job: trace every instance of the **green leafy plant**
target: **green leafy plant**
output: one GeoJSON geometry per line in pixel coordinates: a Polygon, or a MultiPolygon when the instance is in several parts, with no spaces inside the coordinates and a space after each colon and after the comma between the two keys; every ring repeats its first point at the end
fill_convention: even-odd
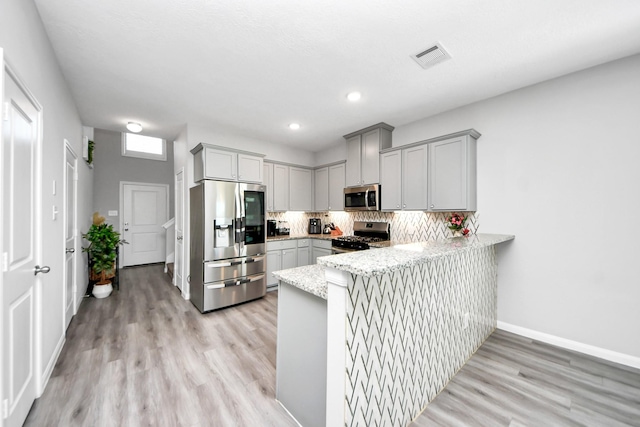
{"type": "Polygon", "coordinates": [[[92,265],[92,272],[100,277],[98,284],[105,284],[109,283],[109,278],[114,277],[115,273],[115,264],[117,253],[117,246],[128,242],[120,239],[120,234],[114,230],[112,225],[103,223],[95,224],[95,221],[86,234],[82,234],[83,238],[90,242],[89,246],[82,248],[83,252],[87,252],[92,265]]]}

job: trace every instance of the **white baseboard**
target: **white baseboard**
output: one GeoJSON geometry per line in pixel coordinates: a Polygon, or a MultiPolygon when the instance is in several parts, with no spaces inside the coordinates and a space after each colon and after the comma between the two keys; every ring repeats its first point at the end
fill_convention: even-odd
{"type": "Polygon", "coordinates": [[[41,377],[41,384],[39,384],[36,393],[36,398],[40,398],[44,391],[60,355],[64,345],[66,341],[66,336],[64,333],[57,344],[52,356],[49,361],[41,377]]]}
{"type": "Polygon", "coordinates": [[[622,353],[617,352],[594,346],[552,335],[503,322],[498,320],[496,328],[533,339],[563,348],[575,351],[620,364],[635,368],[640,369],[640,358],[622,353]]]}

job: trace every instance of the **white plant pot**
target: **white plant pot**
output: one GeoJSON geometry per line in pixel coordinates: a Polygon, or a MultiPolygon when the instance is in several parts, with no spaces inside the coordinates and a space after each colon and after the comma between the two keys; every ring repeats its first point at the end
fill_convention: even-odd
{"type": "Polygon", "coordinates": [[[99,298],[99,299],[108,297],[112,292],[113,291],[113,287],[111,283],[105,285],[101,285],[95,284],[93,288],[92,293],[93,294],[95,298],[99,298]]]}

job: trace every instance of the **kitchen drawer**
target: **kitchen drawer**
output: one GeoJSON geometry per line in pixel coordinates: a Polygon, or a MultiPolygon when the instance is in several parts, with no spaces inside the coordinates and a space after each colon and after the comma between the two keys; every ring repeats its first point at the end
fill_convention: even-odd
{"type": "Polygon", "coordinates": [[[272,241],[267,242],[267,251],[281,250],[288,249],[296,249],[297,247],[297,243],[296,239],[292,239],[288,240],[272,241]]]}
{"type": "Polygon", "coordinates": [[[262,273],[266,270],[266,255],[253,256],[216,261],[204,263],[204,283],[207,284],[213,282],[217,282],[262,273]]]}
{"type": "Polygon", "coordinates": [[[327,249],[331,249],[332,244],[330,239],[321,239],[323,240],[318,239],[314,239],[313,242],[313,246],[317,248],[327,249]]]}
{"type": "Polygon", "coordinates": [[[266,275],[262,272],[261,274],[213,283],[204,284],[203,307],[202,311],[208,311],[236,304],[250,300],[260,298],[266,294],[266,275]]]}
{"type": "Polygon", "coordinates": [[[309,246],[309,239],[299,239],[297,242],[297,246],[298,248],[307,247],[309,246]]]}

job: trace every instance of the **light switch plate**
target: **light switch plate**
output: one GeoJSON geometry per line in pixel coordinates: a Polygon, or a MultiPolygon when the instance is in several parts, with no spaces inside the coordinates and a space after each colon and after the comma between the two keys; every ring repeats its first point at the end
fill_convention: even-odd
{"type": "Polygon", "coordinates": [[[108,212],[108,216],[113,217],[117,217],[118,215],[118,211],[116,210],[109,210],[108,212]]]}

